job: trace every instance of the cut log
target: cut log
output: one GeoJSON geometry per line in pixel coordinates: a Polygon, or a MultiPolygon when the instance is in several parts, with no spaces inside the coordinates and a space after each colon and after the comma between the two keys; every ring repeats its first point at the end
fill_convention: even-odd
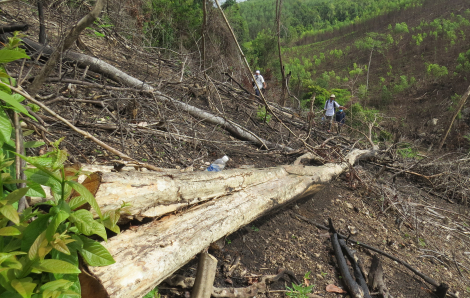
{"type": "MultiPolygon", "coordinates": [[[[159,220],[141,226],[135,230],[128,230],[102,244],[108,249],[117,262],[107,267],[89,267],[90,271],[99,281],[103,285],[110,297],[123,297],[130,298],[143,296],[212,243],[246,225],[275,208],[278,208],[290,201],[314,193],[323,187],[325,182],[329,181],[350,167],[347,162],[336,164],[329,164],[319,167],[283,166],[275,169],[284,174],[279,177],[257,185],[253,185],[194,207],[180,214],[167,216],[159,220]]],[[[351,164],[362,156],[367,156],[371,153],[366,150],[354,150],[346,157],[351,164]]],[[[211,177],[206,173],[200,173],[201,177],[211,177]]],[[[223,184],[222,175],[218,183],[223,184]]],[[[225,171],[225,175],[230,175],[229,171],[225,171]]]]}

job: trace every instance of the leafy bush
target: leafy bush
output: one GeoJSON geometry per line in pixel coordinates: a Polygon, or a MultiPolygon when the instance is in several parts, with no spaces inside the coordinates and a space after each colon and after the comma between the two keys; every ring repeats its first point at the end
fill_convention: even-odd
{"type": "Polygon", "coordinates": [[[263,107],[258,108],[257,113],[257,119],[260,121],[264,122],[269,123],[272,117],[272,115],[271,115],[266,111],[266,107],[265,106],[261,106],[263,107]]]}
{"type": "Polygon", "coordinates": [[[465,53],[460,53],[458,59],[457,57],[457,61],[458,65],[456,67],[456,71],[459,72],[470,72],[470,50],[469,50],[465,53]]]}
{"type": "MultiPolygon", "coordinates": [[[[16,298],[63,297],[79,297],[81,292],[78,275],[81,271],[79,267],[79,254],[89,266],[106,266],[115,262],[111,255],[99,242],[90,239],[86,236],[96,235],[106,240],[107,236],[105,227],[119,234],[119,228],[116,224],[119,219],[121,208],[102,214],[93,194],[83,185],[76,182],[81,171],[65,167],[64,163],[67,159],[67,152],[59,149],[60,139],[52,144],[52,151],[42,156],[34,157],[27,157],[20,153],[16,153],[15,143],[12,139],[13,128],[7,110],[22,114],[35,120],[21,104],[25,97],[13,93],[8,84],[16,82],[8,76],[3,67],[0,70],[1,85],[0,98],[2,102],[0,109],[0,278],[0,296],[16,298]],[[34,196],[45,197],[46,195],[41,185],[50,187],[54,200],[43,202],[51,208],[48,213],[30,207],[18,212],[18,203],[25,196],[34,196]],[[27,180],[16,180],[14,153],[30,164],[25,171],[27,180]],[[92,213],[85,209],[76,210],[87,202],[99,216],[98,220],[94,219],[92,213]],[[22,187],[19,183],[25,183],[27,187],[22,187]]],[[[0,52],[0,61],[7,63],[23,58],[29,58],[22,49],[18,48],[20,40],[15,34],[0,52]]],[[[33,146],[42,145],[37,141],[33,146]]],[[[122,209],[127,208],[124,203],[122,209]]]]}
{"type": "Polygon", "coordinates": [[[448,71],[446,67],[444,66],[439,66],[438,64],[426,63],[426,70],[428,75],[436,79],[442,77],[446,75],[448,75],[448,71]]]}
{"type": "Polygon", "coordinates": [[[398,23],[395,25],[394,32],[399,34],[400,33],[409,33],[409,30],[407,24],[404,22],[400,23],[398,23]]]}

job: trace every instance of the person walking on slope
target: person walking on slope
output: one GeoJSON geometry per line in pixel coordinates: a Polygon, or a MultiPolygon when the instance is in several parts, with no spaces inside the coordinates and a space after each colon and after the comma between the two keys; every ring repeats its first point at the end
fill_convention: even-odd
{"type": "Polygon", "coordinates": [[[344,124],[345,123],[345,119],[346,115],[343,109],[340,108],[338,112],[336,112],[335,117],[335,123],[337,126],[337,134],[340,134],[341,132],[341,128],[344,124]]]}
{"type": "Polygon", "coordinates": [[[255,90],[255,94],[258,96],[260,96],[260,89],[263,89],[263,92],[266,87],[266,84],[264,79],[259,70],[256,70],[254,77],[255,78],[255,82],[253,82],[253,86],[255,90]]]}
{"type": "Polygon", "coordinates": [[[325,113],[326,120],[328,124],[328,133],[332,132],[331,131],[331,125],[333,121],[333,117],[335,116],[336,108],[344,109],[344,107],[339,105],[335,100],[335,95],[333,94],[331,94],[329,100],[326,101],[324,109],[325,113]]]}

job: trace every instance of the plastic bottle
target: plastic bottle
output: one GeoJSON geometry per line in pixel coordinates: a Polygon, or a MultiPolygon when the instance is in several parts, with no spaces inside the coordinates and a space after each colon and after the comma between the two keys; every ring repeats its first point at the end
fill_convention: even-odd
{"type": "Polygon", "coordinates": [[[214,161],[206,170],[207,171],[219,172],[220,171],[224,169],[226,163],[229,159],[229,157],[225,155],[221,158],[214,161]]]}

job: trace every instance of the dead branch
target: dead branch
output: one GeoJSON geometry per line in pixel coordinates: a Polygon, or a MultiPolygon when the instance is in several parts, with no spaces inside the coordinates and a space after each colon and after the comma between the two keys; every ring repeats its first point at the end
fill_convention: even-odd
{"type": "Polygon", "coordinates": [[[331,219],[329,218],[330,229],[329,229],[332,234],[331,239],[332,245],[334,250],[337,263],[342,277],[348,291],[351,296],[355,298],[364,298],[364,291],[352,277],[350,273],[346,262],[339,243],[338,239],[338,235],[335,230],[332,223],[331,219]]]}
{"type": "MultiPolygon", "coordinates": [[[[441,284],[439,284],[433,279],[427,276],[414,268],[406,262],[399,259],[381,250],[358,241],[350,238],[344,235],[338,233],[338,237],[339,237],[353,243],[373,251],[378,253],[391,259],[404,266],[411,271],[420,277],[426,282],[437,288],[441,284]]],[[[325,226],[316,223],[298,214],[291,213],[296,218],[302,220],[314,225],[319,228],[326,230],[329,230],[329,228],[325,226]]],[[[448,292],[449,295],[455,298],[459,298],[455,294],[448,292]]]]}
{"type": "Polygon", "coordinates": [[[378,289],[381,294],[384,298],[388,298],[390,294],[388,290],[385,285],[383,278],[383,270],[382,266],[381,261],[375,254],[372,259],[372,263],[369,270],[369,274],[368,276],[370,289],[375,290],[373,289],[378,289]]]}
{"type": "Polygon", "coordinates": [[[58,47],[54,51],[51,55],[38,76],[37,75],[29,88],[29,92],[33,98],[41,87],[45,81],[45,80],[55,67],[62,53],[69,49],[75,42],[80,34],[83,30],[94,22],[99,16],[105,4],[105,0],[97,0],[92,10],[77,23],[69,32],[64,39],[60,42],[58,47]]]}
{"type": "MultiPolygon", "coordinates": [[[[354,272],[355,279],[358,284],[362,289],[364,293],[364,297],[367,298],[371,298],[371,296],[363,273],[360,268],[359,264],[359,260],[347,246],[345,240],[340,238],[339,243],[344,254],[346,255],[350,262],[354,272]]],[[[383,297],[386,298],[388,297],[383,297]]]]}
{"type": "Polygon", "coordinates": [[[438,148],[439,150],[442,149],[444,143],[449,133],[456,118],[465,104],[470,94],[470,86],[469,86],[465,93],[462,96],[459,102],[459,105],[454,114],[447,129],[445,134],[440,143],[438,148]]]}
{"type": "Polygon", "coordinates": [[[43,109],[71,128],[73,130],[87,138],[91,139],[94,142],[103,148],[111,152],[116,155],[125,160],[130,160],[150,170],[158,171],[162,171],[162,169],[152,165],[145,163],[140,162],[135,160],[129,156],[115,149],[103,142],[98,139],[89,133],[78,128],[71,123],[67,120],[56,113],[41,102],[36,100],[27,93],[19,89],[8,85],[0,81],[0,84],[7,86],[14,91],[23,96],[30,101],[41,107],[43,109]]]}
{"type": "Polygon", "coordinates": [[[27,24],[16,24],[12,25],[0,26],[0,34],[11,33],[9,32],[20,31],[27,31],[29,27],[29,25],[27,24]]]}
{"type": "MultiPolygon", "coordinates": [[[[285,269],[280,269],[278,275],[266,275],[259,277],[259,281],[248,287],[242,288],[219,288],[213,287],[211,295],[212,297],[221,298],[245,298],[254,297],[260,294],[268,292],[267,285],[271,283],[275,282],[287,275],[297,284],[300,284],[293,272],[285,269]]],[[[182,275],[174,275],[164,281],[164,283],[173,286],[180,287],[184,289],[191,288],[193,287],[195,282],[195,278],[180,276],[182,275]]],[[[319,297],[318,295],[313,297],[319,297]]]]}

